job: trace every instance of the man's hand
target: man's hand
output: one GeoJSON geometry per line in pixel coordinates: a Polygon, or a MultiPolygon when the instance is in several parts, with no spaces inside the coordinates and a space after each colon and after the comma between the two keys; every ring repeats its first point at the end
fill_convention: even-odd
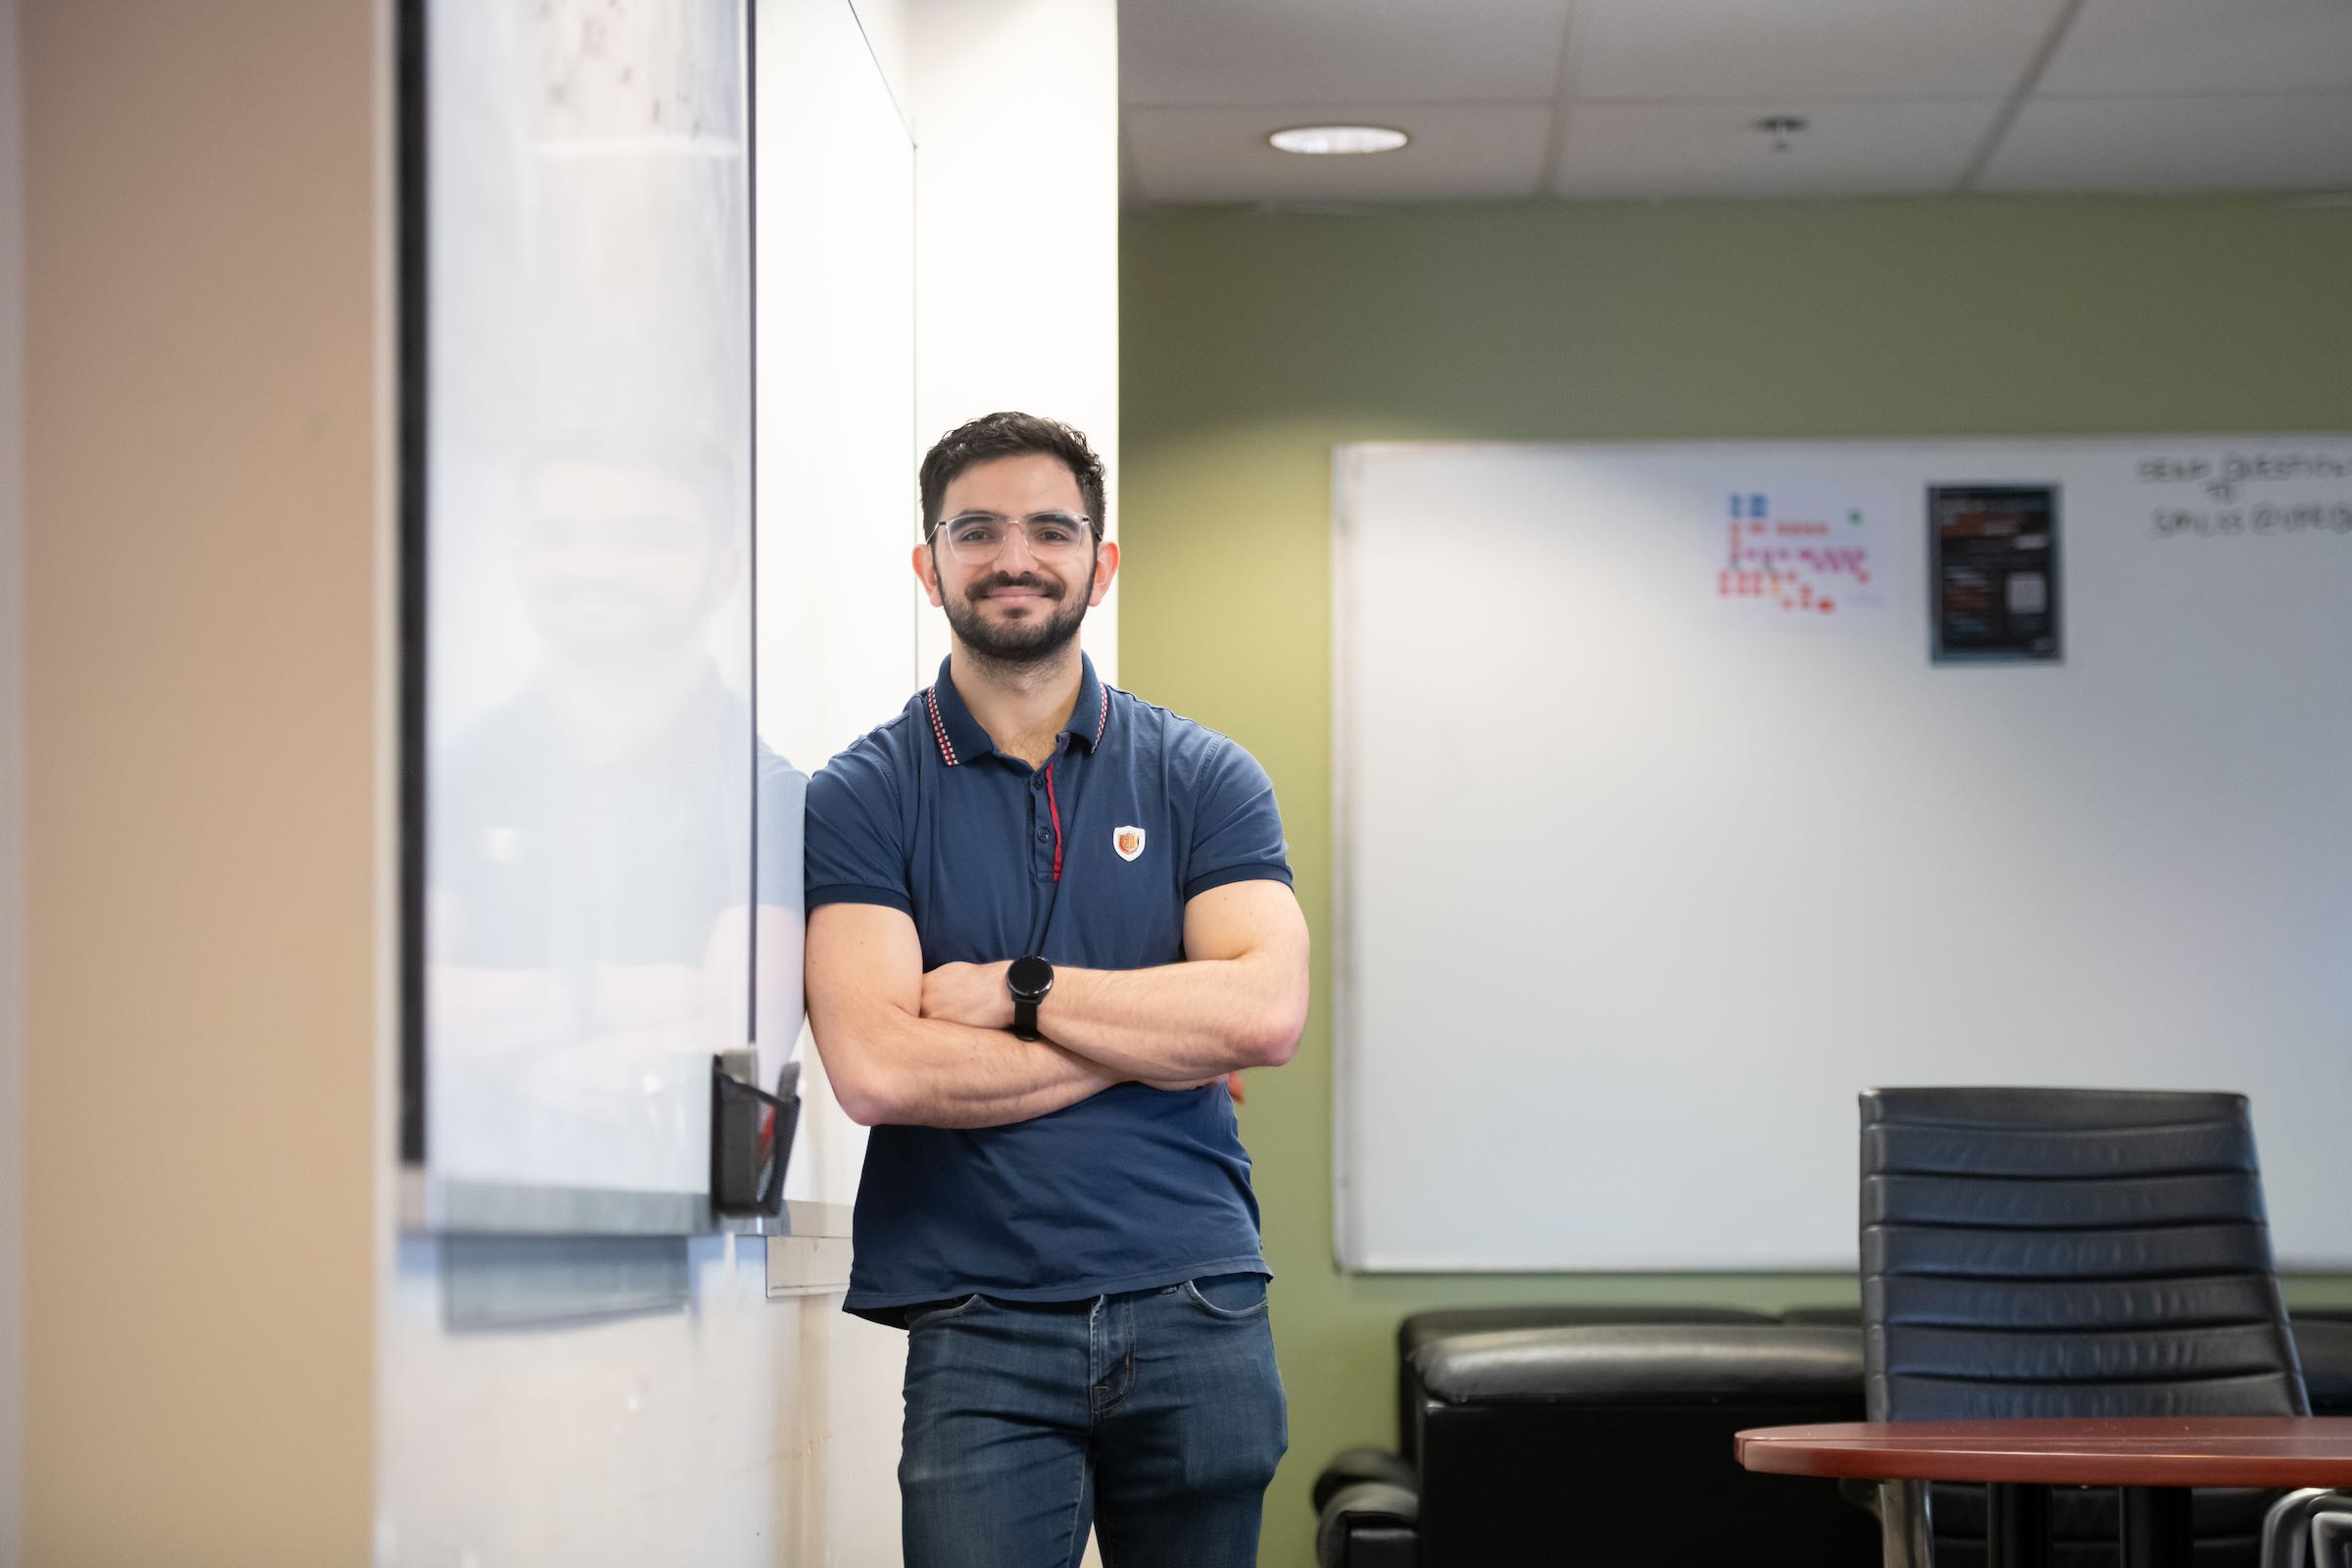
{"type": "Polygon", "coordinates": [[[1280,1065],[1289,1060],[1306,1022],[1310,938],[1290,886],[1276,879],[1250,879],[1204,890],[1185,905],[1184,961],[1145,968],[1110,971],[1059,967],[1055,986],[1040,1007],[1039,1027],[1046,1038],[1129,1079],[1160,1088],[1198,1085],[1238,1069],[1280,1065]]]}
{"type": "Polygon", "coordinates": [[[923,974],[919,1016],[982,1029],[1008,1030],[1013,1022],[1013,1006],[1007,982],[1008,961],[983,964],[950,962],[923,974]]]}
{"type": "MultiPolygon", "coordinates": [[[[1095,970],[1057,965],[1055,985],[1040,1007],[1038,1028],[1045,1042],[1102,1066],[1114,1081],[1136,1081],[1163,1091],[1196,1088],[1247,1067],[1280,1065],[1290,1058],[1306,1020],[1309,936],[1290,886],[1275,880],[1248,880],[1206,890],[1186,904],[1184,961],[1140,969],[1095,970]]],[[[918,1014],[923,1021],[1008,1032],[1014,1019],[1005,962],[944,964],[921,975],[918,1014]]]]}
{"type": "Polygon", "coordinates": [[[886,1123],[950,1128],[993,1127],[1049,1114],[1121,1082],[1128,1077],[1043,1041],[1019,1042],[1000,1026],[1009,1021],[1009,995],[1004,987],[1004,966],[948,966],[963,973],[923,975],[916,928],[906,912],[884,906],[847,902],[821,906],[808,921],[807,995],[810,1029],[836,1097],[853,1119],[869,1126],[886,1123]],[[929,1004],[951,1000],[957,1008],[993,1008],[985,1027],[949,1021],[929,1004]]]}
{"type": "MultiPolygon", "coordinates": [[[[1013,1009],[1006,978],[1009,961],[985,964],[950,962],[924,973],[920,1009],[922,1018],[986,1029],[1006,1030],[1013,1024],[1013,1009]]],[[[1138,1079],[1150,1087],[1167,1091],[1189,1091],[1219,1081],[1225,1075],[1219,1073],[1181,1079],[1138,1079]]]]}
{"type": "MultiPolygon", "coordinates": [[[[1141,969],[1103,971],[1057,965],[1054,985],[1039,1008],[1040,1044],[1068,1053],[1103,1070],[1110,1082],[1134,1081],[1161,1091],[1197,1088],[1245,1067],[1281,1065],[1290,1059],[1304,1026],[1308,1001],[1309,934],[1291,888],[1277,879],[1250,879],[1205,890],[1185,905],[1184,960],[1141,969]]],[[[1014,1010],[1006,981],[1009,961],[983,964],[946,963],[921,975],[918,1006],[923,1023],[1009,1032],[1014,1010]]]]}

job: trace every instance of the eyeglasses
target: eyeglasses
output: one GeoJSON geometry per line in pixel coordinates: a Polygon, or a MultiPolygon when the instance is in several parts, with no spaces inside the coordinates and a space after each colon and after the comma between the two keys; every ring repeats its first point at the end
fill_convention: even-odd
{"type": "Polygon", "coordinates": [[[950,553],[958,564],[971,567],[998,560],[1012,533],[1022,534],[1031,557],[1043,564],[1057,564],[1076,559],[1093,539],[1091,517],[1057,512],[1039,513],[1017,519],[991,513],[974,512],[944,520],[935,529],[932,537],[944,539],[950,553]]]}

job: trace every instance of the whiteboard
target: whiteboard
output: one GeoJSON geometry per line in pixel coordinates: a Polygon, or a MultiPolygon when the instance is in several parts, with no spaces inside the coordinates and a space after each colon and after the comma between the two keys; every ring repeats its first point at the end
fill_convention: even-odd
{"type": "Polygon", "coordinates": [[[1591,446],[1356,445],[1336,452],[1334,580],[1336,1249],[1343,1266],[1372,1270],[1846,1269],[1855,1262],[1856,1094],[1868,1085],[1989,1083],[2224,1089],[2251,1096],[2277,1248],[2284,1266],[2352,1265],[2351,1153],[2341,1115],[2352,1085],[2352,438],[2323,437],[1591,446]],[[1939,589],[1928,508],[1937,487],[2027,487],[2055,509],[2054,570],[2007,585],[2005,609],[2038,611],[2057,630],[2036,657],[1935,658],[1973,588],[1939,589]]]}

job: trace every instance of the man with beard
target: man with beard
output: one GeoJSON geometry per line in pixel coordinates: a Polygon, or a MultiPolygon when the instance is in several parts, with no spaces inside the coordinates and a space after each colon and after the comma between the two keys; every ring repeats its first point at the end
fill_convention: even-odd
{"type": "Polygon", "coordinates": [[[920,1566],[1076,1564],[1092,1522],[1111,1563],[1203,1568],[1254,1562],[1262,1494],[1288,1442],[1284,1399],[1272,1353],[1258,1218],[1225,1079],[1233,1070],[1287,1061],[1306,1016],[1308,948],[1270,785],[1258,763],[1228,739],[1102,683],[1075,640],[1085,612],[1110,590],[1120,553],[1102,537],[1103,470],[1082,435],[1054,421],[1007,412],[969,422],[939,440],[920,468],[923,533],[912,566],[954,635],[937,680],[810,781],[806,845],[808,1012],[816,1045],[842,1104],[872,1131],[859,1192],[848,1310],[909,1330],[901,1482],[906,1560],[920,1566]]]}

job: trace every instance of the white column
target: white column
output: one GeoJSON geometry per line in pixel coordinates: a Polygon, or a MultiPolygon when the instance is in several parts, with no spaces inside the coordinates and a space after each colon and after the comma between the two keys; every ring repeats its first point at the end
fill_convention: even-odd
{"type": "MultiPolygon", "coordinates": [[[[1115,0],[906,0],[916,151],[916,428],[920,447],[967,418],[1004,408],[1060,417],[1085,431],[1106,463],[1111,531],[1117,532],[1118,368],[1117,338],[1118,112],[1115,0]]],[[[1117,591],[1089,615],[1083,642],[1105,680],[1116,679],[1117,591]]],[[[926,671],[945,654],[948,634],[939,612],[923,606],[919,647],[926,671]]],[[[914,537],[910,478],[907,538],[914,537]]]]}

